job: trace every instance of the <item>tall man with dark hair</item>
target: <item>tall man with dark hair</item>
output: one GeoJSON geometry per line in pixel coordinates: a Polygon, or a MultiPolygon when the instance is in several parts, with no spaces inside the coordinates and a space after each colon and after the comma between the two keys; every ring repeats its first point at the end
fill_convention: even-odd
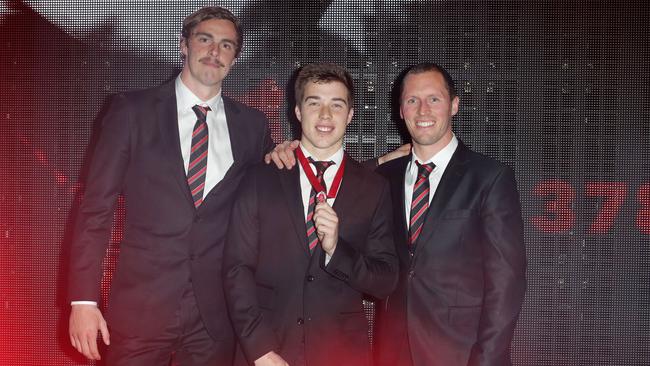
{"type": "Polygon", "coordinates": [[[222,83],[241,50],[243,37],[238,19],[227,10],[219,7],[205,7],[184,19],[180,47],[184,64],[180,75],[174,80],[156,88],[117,95],[103,120],[101,135],[96,147],[71,249],[70,298],[72,305],[69,331],[72,345],[89,359],[100,359],[96,339],[98,331],[108,347],[108,365],[168,365],[172,356],[182,365],[230,365],[234,349],[234,335],[228,319],[221,282],[221,265],[224,240],[235,191],[250,163],[259,162],[272,145],[266,119],[262,113],[238,103],[222,95],[222,83]],[[112,285],[106,322],[97,306],[100,296],[101,263],[109,239],[115,204],[119,193],[125,196],[126,215],[119,259],[112,285]]]}
{"type": "MultiPolygon", "coordinates": [[[[378,306],[376,354],[377,365],[383,366],[511,366],[510,344],[526,288],[525,271],[526,264],[520,203],[515,178],[511,169],[495,160],[472,151],[456,138],[451,128],[452,117],[458,112],[459,101],[453,80],[447,71],[433,63],[422,63],[406,69],[398,80],[400,115],[404,120],[412,140],[412,151],[405,156],[390,160],[404,152],[397,151],[383,157],[379,161],[391,160],[378,167],[378,172],[389,179],[394,207],[395,241],[400,264],[400,274],[397,290],[378,306]]],[[[280,168],[293,166],[292,150],[296,143],[285,142],[265,158],[268,162],[272,159],[280,168]]]]}
{"type": "Polygon", "coordinates": [[[389,179],[395,208],[396,247],[400,261],[400,279],[397,290],[379,307],[377,345],[378,364],[388,366],[511,366],[510,344],[525,292],[525,252],[520,204],[515,178],[511,169],[495,160],[472,151],[456,138],[451,128],[452,117],[458,112],[459,101],[452,78],[442,67],[428,62],[408,68],[398,82],[400,113],[412,139],[412,153],[381,165],[377,170],[389,179]]]}
{"type": "Polygon", "coordinates": [[[370,346],[368,336],[368,324],[363,307],[363,298],[383,298],[393,290],[397,279],[397,266],[392,233],[392,211],[388,184],[382,177],[364,168],[345,154],[342,146],[345,130],[353,115],[353,94],[352,79],[347,71],[333,64],[309,64],[300,70],[295,83],[296,104],[295,113],[303,130],[297,154],[299,167],[289,171],[262,164],[251,169],[242,183],[239,196],[234,206],[224,256],[224,285],[229,311],[240,343],[236,364],[311,366],[361,366],[370,364],[370,346]]]}

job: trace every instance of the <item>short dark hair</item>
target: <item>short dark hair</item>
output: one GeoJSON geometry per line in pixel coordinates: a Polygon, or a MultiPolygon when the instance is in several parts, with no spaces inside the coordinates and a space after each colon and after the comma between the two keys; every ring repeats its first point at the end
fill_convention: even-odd
{"type": "Polygon", "coordinates": [[[348,106],[352,109],[354,101],[354,92],[353,79],[347,70],[333,63],[312,63],[302,67],[298,73],[294,86],[296,103],[299,105],[302,101],[304,94],[305,86],[308,82],[321,83],[340,82],[345,85],[348,91],[348,106]]]}
{"type": "Polygon", "coordinates": [[[410,75],[423,73],[428,72],[439,72],[443,77],[445,81],[446,87],[451,99],[457,96],[457,90],[454,81],[449,72],[439,65],[434,63],[428,62],[424,62],[412,66],[408,68],[403,71],[399,80],[399,93],[398,95],[401,100],[401,96],[403,89],[403,85],[406,78],[410,75]]]}
{"type": "Polygon", "coordinates": [[[216,6],[212,6],[208,7],[204,7],[187,16],[183,21],[181,33],[181,37],[187,41],[188,41],[195,27],[201,22],[212,19],[220,19],[227,20],[233,23],[235,26],[237,34],[237,40],[235,57],[238,57],[241,51],[243,44],[243,29],[239,19],[235,16],[227,9],[216,6]]]}

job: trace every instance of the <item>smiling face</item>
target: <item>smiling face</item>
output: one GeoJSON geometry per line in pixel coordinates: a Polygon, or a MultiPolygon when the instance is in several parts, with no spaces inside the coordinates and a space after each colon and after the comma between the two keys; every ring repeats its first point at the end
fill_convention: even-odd
{"type": "Polygon", "coordinates": [[[439,71],[427,71],[407,75],[403,82],[400,100],[400,115],[405,121],[408,130],[411,136],[415,153],[421,159],[426,160],[434,155],[448,144],[452,138],[451,120],[458,110],[459,100],[457,96],[451,98],[443,76],[439,71]]]}
{"type": "Polygon", "coordinates": [[[237,46],[237,31],[235,26],[231,21],[223,19],[210,19],[201,22],[194,28],[188,38],[181,38],[181,52],[184,56],[185,60],[181,76],[183,83],[193,92],[202,99],[206,100],[214,96],[220,91],[222,83],[235,61],[237,46]]]}
{"type": "Polygon", "coordinates": [[[302,131],[301,142],[308,151],[320,160],[327,158],[335,153],[342,145],[345,131],[353,116],[353,110],[349,103],[349,92],[344,83],[338,81],[320,82],[308,81],[304,86],[304,91],[301,99],[295,109],[295,114],[301,123],[302,131]]]}

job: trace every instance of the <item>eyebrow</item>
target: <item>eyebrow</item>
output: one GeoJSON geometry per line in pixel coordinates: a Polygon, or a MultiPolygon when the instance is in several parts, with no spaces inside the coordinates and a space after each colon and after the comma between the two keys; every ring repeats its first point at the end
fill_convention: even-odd
{"type": "MultiPolygon", "coordinates": [[[[445,97],[445,93],[443,92],[434,92],[423,96],[422,98],[436,97],[440,98],[441,97],[445,97]]],[[[400,97],[401,100],[403,100],[411,98],[416,98],[420,99],[421,97],[415,93],[413,94],[402,94],[400,97]]]]}
{"type": "Polygon", "coordinates": [[[193,36],[199,36],[199,35],[208,37],[209,38],[214,38],[211,34],[203,32],[198,32],[198,31],[194,33],[193,36]]]}
{"type": "MultiPolygon", "coordinates": [[[[316,96],[306,96],[303,101],[307,101],[311,99],[315,100],[319,100],[323,99],[319,96],[315,95],[316,96]]],[[[348,103],[346,99],[342,98],[332,98],[333,101],[339,101],[344,103],[347,105],[348,103]]]]}
{"type": "Polygon", "coordinates": [[[235,47],[237,47],[237,42],[234,41],[229,39],[224,39],[220,42],[223,42],[228,43],[234,46],[235,47]]]}
{"type": "MultiPolygon", "coordinates": [[[[198,31],[193,34],[195,36],[199,36],[199,35],[207,37],[211,39],[214,39],[214,37],[212,34],[204,32],[200,32],[198,31]]],[[[227,38],[220,41],[223,42],[229,43],[236,47],[238,43],[233,40],[227,38]]]]}

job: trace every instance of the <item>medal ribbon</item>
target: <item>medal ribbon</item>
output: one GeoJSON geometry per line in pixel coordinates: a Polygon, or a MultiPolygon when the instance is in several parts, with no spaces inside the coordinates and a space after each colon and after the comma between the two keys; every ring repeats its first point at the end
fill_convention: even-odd
{"type": "MultiPolygon", "coordinates": [[[[296,150],[296,155],[311,185],[316,192],[323,193],[326,191],[322,186],[313,172],[309,162],[299,146],[296,150]]],[[[327,194],[327,198],[335,198],[341,183],[343,175],[345,169],[345,165],[346,159],[344,158],[341,162],[335,175],[332,183],[327,194]]]]}

